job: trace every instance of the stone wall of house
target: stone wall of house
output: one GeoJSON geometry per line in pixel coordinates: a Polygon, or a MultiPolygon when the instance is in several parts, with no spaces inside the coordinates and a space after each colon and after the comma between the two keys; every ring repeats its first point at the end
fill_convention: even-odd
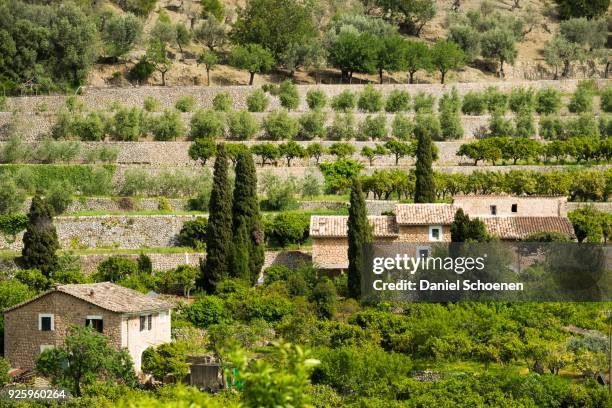
{"type": "MultiPolygon", "coordinates": [[[[226,92],[232,97],[234,109],[246,109],[246,98],[259,86],[177,86],[173,87],[145,86],[135,87],[108,87],[104,88],[86,87],[82,88],[82,93],[78,98],[88,109],[99,109],[108,108],[114,101],[129,106],[142,106],[146,96],[153,97],[159,100],[162,108],[173,107],[179,97],[189,95],[195,98],[197,107],[211,108],[214,96],[220,92],[226,92]]],[[[406,90],[413,95],[420,92],[428,93],[438,97],[456,87],[460,94],[464,94],[469,91],[482,90],[489,86],[493,85],[504,91],[508,91],[515,87],[532,87],[538,89],[542,87],[553,87],[563,92],[573,92],[579,80],[541,80],[539,81],[518,81],[441,84],[393,84],[375,85],[385,95],[396,89],[406,90]]],[[[54,112],[65,104],[67,96],[30,96],[8,98],[7,111],[19,109],[25,112],[54,112]]],[[[363,89],[364,85],[297,85],[301,101],[298,110],[306,110],[305,94],[312,89],[322,89],[330,98],[346,90],[358,93],[363,89]]],[[[271,96],[270,110],[280,107],[278,98],[271,96]]],[[[605,84],[606,80],[596,80],[601,84],[605,84]]]]}
{"type": "Polygon", "coordinates": [[[64,293],[58,292],[52,292],[22,307],[13,310],[4,314],[4,353],[12,367],[28,369],[34,368],[36,359],[41,351],[41,346],[59,346],[63,344],[63,340],[71,324],[83,326],[87,315],[95,315],[102,316],[104,323],[104,334],[109,338],[112,345],[118,349],[121,347],[121,316],[64,293]],[[38,325],[38,314],[54,314],[54,331],[40,331],[38,325]]]}
{"type": "Polygon", "coordinates": [[[454,196],[454,204],[464,209],[464,211],[472,216],[488,216],[493,215],[491,212],[491,206],[496,206],[496,215],[503,216],[515,215],[518,216],[567,216],[567,197],[549,197],[527,196],[523,197],[509,196],[483,196],[479,195],[473,196],[454,196]],[[512,212],[512,205],[516,205],[516,212],[512,212]]]}
{"type": "MultiPolygon", "coordinates": [[[[421,243],[430,241],[429,234],[429,225],[412,225],[408,226],[399,226],[399,235],[397,239],[398,242],[412,242],[421,243]]],[[[446,225],[442,225],[442,230],[441,241],[450,241],[450,226],[446,225]]]]}

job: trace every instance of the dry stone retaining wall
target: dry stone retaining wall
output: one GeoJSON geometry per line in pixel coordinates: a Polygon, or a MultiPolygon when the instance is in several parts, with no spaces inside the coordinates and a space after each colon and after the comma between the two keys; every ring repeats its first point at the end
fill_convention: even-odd
{"type": "MultiPolygon", "coordinates": [[[[159,100],[162,108],[173,107],[179,97],[189,95],[194,97],[197,106],[206,108],[212,106],[212,100],[218,92],[227,92],[233,100],[235,109],[246,109],[246,98],[259,86],[220,86],[216,87],[192,86],[163,87],[159,86],[136,86],[134,87],[109,87],[105,88],[83,87],[83,93],[78,98],[90,109],[97,109],[108,108],[112,102],[118,102],[130,106],[142,106],[146,96],[153,97],[159,100]]],[[[521,81],[439,84],[393,84],[375,85],[384,95],[388,95],[392,90],[400,89],[405,90],[413,94],[420,92],[428,93],[438,97],[456,87],[460,94],[464,94],[469,91],[482,90],[489,86],[493,85],[504,91],[508,91],[515,87],[532,87],[537,89],[543,87],[553,87],[563,92],[573,92],[579,80],[542,80],[540,81],[521,81]]],[[[8,98],[7,110],[19,109],[25,112],[50,111],[55,111],[64,105],[68,96],[31,96],[8,98]]],[[[365,85],[297,85],[301,99],[300,110],[306,110],[305,94],[311,89],[322,89],[330,98],[346,90],[359,93],[365,85]]],[[[270,110],[278,107],[279,103],[277,98],[271,98],[270,110]]],[[[609,82],[605,80],[596,80],[601,85],[609,82]]]]}

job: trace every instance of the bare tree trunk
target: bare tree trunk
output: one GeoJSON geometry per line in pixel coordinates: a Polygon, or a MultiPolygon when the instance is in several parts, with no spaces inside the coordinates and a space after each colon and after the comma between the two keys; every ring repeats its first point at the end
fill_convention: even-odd
{"type": "Polygon", "coordinates": [[[250,74],[249,85],[253,85],[254,77],[255,73],[254,72],[250,72],[250,74]]]}
{"type": "Polygon", "coordinates": [[[207,86],[210,86],[210,68],[209,68],[206,70],[207,74],[207,86]]]}
{"type": "Polygon", "coordinates": [[[383,69],[379,69],[379,76],[380,84],[383,84],[383,69]]]}

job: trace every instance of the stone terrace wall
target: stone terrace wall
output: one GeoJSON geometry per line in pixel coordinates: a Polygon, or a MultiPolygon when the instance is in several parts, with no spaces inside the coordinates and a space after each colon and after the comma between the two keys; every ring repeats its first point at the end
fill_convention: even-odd
{"type": "Polygon", "coordinates": [[[566,204],[567,208],[567,212],[572,211],[584,207],[591,206],[600,211],[608,213],[612,213],[612,202],[569,202],[566,204]]]}
{"type": "MultiPolygon", "coordinates": [[[[77,213],[88,211],[103,211],[116,212],[139,211],[155,211],[159,210],[160,202],[159,198],[146,198],[132,197],[128,200],[118,198],[100,197],[85,197],[74,199],[70,206],[65,211],[66,214],[77,213]]],[[[188,199],[168,199],[168,203],[170,204],[171,210],[176,211],[187,210],[188,199]]],[[[31,203],[31,199],[27,199],[22,207],[22,211],[27,212],[31,203]]]]}
{"type": "MultiPolygon", "coordinates": [[[[195,86],[171,87],[141,86],[143,87],[115,87],[101,88],[85,87],[79,99],[90,109],[99,109],[108,107],[113,101],[132,106],[142,106],[145,96],[155,97],[160,101],[162,108],[172,107],[180,96],[190,95],[194,97],[198,107],[211,107],[214,96],[219,92],[228,92],[232,98],[236,109],[246,109],[246,98],[259,86],[225,86],[215,87],[195,86]]],[[[493,85],[502,90],[509,90],[515,87],[529,87],[538,88],[550,86],[565,92],[573,92],[579,80],[566,80],[560,81],[544,80],[542,81],[517,81],[444,84],[395,84],[375,85],[386,95],[396,89],[406,90],[413,94],[420,92],[428,93],[438,97],[455,86],[461,94],[475,90],[482,90],[489,86],[493,85]]],[[[29,97],[13,97],[8,99],[7,110],[20,109],[25,112],[33,112],[42,110],[55,111],[64,105],[67,96],[31,96],[29,97]]],[[[301,111],[306,109],[305,96],[309,89],[323,89],[328,96],[332,97],[347,89],[356,92],[360,92],[364,85],[299,85],[298,90],[301,97],[301,111]]],[[[279,106],[278,98],[271,98],[270,110],[279,106]]],[[[598,84],[606,84],[607,80],[598,80],[598,84]]]]}
{"type": "MultiPolygon", "coordinates": [[[[118,248],[131,249],[174,246],[176,242],[176,237],[185,222],[198,217],[194,215],[153,215],[149,216],[139,215],[121,216],[105,215],[103,216],[63,216],[54,218],[54,222],[60,244],[63,249],[112,248],[118,248]]],[[[4,237],[0,236],[0,249],[22,250],[23,232],[18,235],[16,240],[10,244],[4,237]]]]}
{"type": "MultiPolygon", "coordinates": [[[[185,265],[199,266],[200,260],[205,258],[205,253],[176,253],[172,254],[146,253],[152,259],[153,271],[163,271],[173,269],[180,265],[185,265]]],[[[264,269],[271,266],[280,265],[284,265],[292,268],[300,265],[300,263],[308,263],[312,260],[310,251],[300,250],[293,250],[291,251],[265,251],[264,269]]],[[[109,256],[109,254],[91,254],[79,256],[82,272],[88,275],[96,271],[97,265],[109,256]]],[[[126,258],[136,260],[139,255],[120,255],[126,258]]]]}

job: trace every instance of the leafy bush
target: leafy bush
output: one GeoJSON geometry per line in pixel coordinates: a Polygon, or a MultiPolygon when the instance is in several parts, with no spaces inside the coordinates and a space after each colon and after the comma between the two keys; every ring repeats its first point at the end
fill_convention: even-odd
{"type": "Polygon", "coordinates": [[[307,92],[306,97],[306,101],[309,109],[314,110],[319,110],[324,108],[327,103],[327,97],[324,91],[317,89],[312,89],[307,92]]]}
{"type": "Polygon", "coordinates": [[[361,124],[359,130],[357,134],[357,140],[368,140],[370,139],[375,140],[382,139],[386,138],[387,134],[386,121],[386,116],[382,115],[374,116],[368,115],[361,124]]]}
{"type": "Polygon", "coordinates": [[[494,111],[489,122],[489,131],[488,136],[493,137],[497,137],[514,136],[514,128],[512,124],[511,120],[506,119],[502,114],[498,113],[498,111],[494,111]]]}
{"type": "Polygon", "coordinates": [[[94,163],[103,162],[110,163],[116,161],[120,150],[116,147],[103,145],[101,146],[97,146],[93,148],[87,150],[85,154],[85,163],[94,163]]]}
{"type": "Polygon", "coordinates": [[[348,159],[340,159],[333,162],[329,162],[321,163],[319,167],[324,177],[324,181],[325,191],[331,193],[340,193],[346,191],[351,185],[353,178],[359,175],[363,165],[354,160],[348,159]]]}
{"type": "Polygon", "coordinates": [[[497,88],[492,86],[485,89],[485,95],[487,103],[487,109],[489,113],[494,114],[505,114],[508,108],[508,95],[502,92],[497,88]]]}
{"type": "Polygon", "coordinates": [[[443,94],[439,101],[439,112],[450,112],[459,113],[461,109],[462,105],[461,97],[454,86],[451,91],[443,94]]]}
{"type": "Polygon", "coordinates": [[[233,102],[231,97],[229,93],[225,92],[219,92],[214,96],[212,103],[212,107],[214,111],[223,112],[228,112],[232,110],[233,102]]]}
{"type": "Polygon", "coordinates": [[[470,91],[463,96],[462,111],[464,114],[471,115],[482,115],[487,109],[487,100],[486,95],[479,92],[474,91],[470,91]]]}
{"type": "Polygon", "coordinates": [[[589,137],[599,137],[599,129],[597,121],[593,115],[588,113],[585,113],[574,119],[570,119],[566,121],[565,126],[565,130],[568,137],[578,137],[582,136],[589,137]]]}
{"type": "Polygon", "coordinates": [[[283,248],[290,244],[295,244],[299,245],[303,244],[308,238],[309,227],[310,219],[309,215],[301,213],[283,212],[274,216],[271,221],[266,223],[266,228],[265,235],[273,242],[283,248]]]}
{"type": "Polygon", "coordinates": [[[355,120],[353,114],[349,112],[345,113],[336,113],[333,119],[331,126],[328,127],[327,132],[327,139],[332,140],[349,140],[355,138],[355,120]]]}
{"type": "Polygon", "coordinates": [[[134,81],[143,82],[147,81],[150,77],[155,71],[155,65],[146,58],[146,56],[141,57],[137,63],[132,67],[129,73],[129,78],[134,81]]]}
{"type": "Polygon", "coordinates": [[[302,197],[311,197],[318,196],[321,192],[321,184],[315,174],[309,171],[304,177],[302,183],[302,187],[301,191],[302,197]]]}
{"type": "Polygon", "coordinates": [[[386,100],[385,110],[390,113],[406,112],[410,110],[410,95],[407,91],[397,90],[392,90],[386,100]]]}
{"type": "Polygon", "coordinates": [[[160,102],[157,98],[150,96],[145,96],[143,103],[143,107],[145,111],[150,112],[155,112],[159,111],[161,106],[160,102]]]}
{"type": "Polygon", "coordinates": [[[94,276],[94,279],[99,282],[107,281],[116,282],[127,278],[130,276],[138,273],[138,268],[137,263],[127,258],[116,256],[111,256],[100,263],[97,268],[97,272],[94,276]]]}
{"type": "Polygon", "coordinates": [[[600,107],[603,112],[610,113],[612,112],[612,86],[606,86],[601,92],[601,96],[600,107]]]}
{"type": "Polygon", "coordinates": [[[529,111],[521,111],[516,115],[515,120],[516,125],[515,128],[514,136],[527,138],[535,136],[536,132],[533,114],[529,111]]]}
{"type": "Polygon", "coordinates": [[[432,112],[434,111],[435,98],[433,95],[424,93],[425,92],[419,92],[414,96],[413,101],[413,108],[416,113],[423,112],[421,113],[432,112]]]}
{"type": "Polygon", "coordinates": [[[8,177],[0,178],[0,214],[11,214],[20,211],[25,201],[25,192],[17,187],[14,181],[8,177]]]}
{"type": "Polygon", "coordinates": [[[64,213],[73,202],[74,188],[71,184],[65,181],[55,181],[45,193],[45,202],[49,204],[53,210],[54,215],[60,215],[64,213]]]}
{"type": "Polygon", "coordinates": [[[536,111],[540,114],[548,115],[553,114],[558,112],[561,106],[561,93],[553,87],[546,87],[538,90],[536,97],[536,111]]]}
{"type": "Polygon", "coordinates": [[[180,114],[176,110],[166,109],[161,115],[151,118],[150,129],[156,141],[162,141],[175,140],[182,137],[187,133],[180,114]]]}
{"type": "Polygon", "coordinates": [[[263,122],[263,126],[267,139],[272,140],[286,140],[284,139],[292,140],[297,136],[299,128],[299,124],[297,120],[289,116],[286,110],[277,110],[272,112],[266,116],[263,122]]]}
{"type": "Polygon", "coordinates": [[[322,111],[318,110],[313,110],[315,111],[305,113],[301,115],[298,121],[300,127],[298,133],[300,139],[305,140],[311,140],[315,138],[323,138],[326,132],[325,125],[326,117],[326,113],[322,111]]]}
{"type": "Polygon", "coordinates": [[[339,94],[332,98],[331,106],[333,110],[338,111],[346,112],[351,111],[355,108],[355,97],[354,93],[353,93],[348,90],[344,90],[339,94]]]}
{"type": "MultiPolygon", "coordinates": [[[[84,116],[75,118],[72,124],[72,133],[77,136],[82,140],[87,141],[99,141],[104,139],[106,128],[106,117],[102,114],[98,112],[92,112],[84,116]]],[[[57,139],[58,137],[53,137],[57,139]]]]}
{"type": "Polygon", "coordinates": [[[70,162],[74,160],[79,154],[81,150],[81,146],[79,142],[67,141],[55,141],[51,139],[45,139],[38,147],[34,155],[36,160],[42,163],[70,162]]]}
{"type": "Polygon", "coordinates": [[[269,98],[262,89],[258,89],[248,96],[246,100],[248,111],[253,112],[264,112],[269,104],[269,98]]]}
{"type": "Polygon", "coordinates": [[[198,250],[204,249],[206,240],[206,233],[208,222],[206,218],[199,217],[194,220],[186,221],[183,225],[177,237],[177,242],[179,246],[191,247],[198,250]]]}
{"type": "Polygon", "coordinates": [[[279,85],[278,94],[279,99],[282,107],[288,110],[294,110],[298,108],[300,100],[299,99],[299,94],[296,86],[289,80],[285,80],[279,85]]]}
{"type": "Polygon", "coordinates": [[[509,99],[509,106],[511,110],[515,113],[526,111],[530,112],[534,110],[536,102],[534,89],[532,88],[517,87],[512,89],[509,99]]]}
{"type": "Polygon", "coordinates": [[[244,110],[228,113],[228,134],[231,139],[248,140],[253,138],[259,130],[259,124],[253,116],[252,114],[244,110]]]}
{"type": "Polygon", "coordinates": [[[179,97],[175,104],[175,108],[180,112],[192,112],[195,106],[195,100],[193,96],[187,95],[179,97]]]}
{"type": "Polygon", "coordinates": [[[417,136],[420,134],[429,134],[432,140],[441,140],[442,134],[439,119],[433,114],[418,114],[415,118],[414,134],[417,136]]]}
{"type": "Polygon", "coordinates": [[[393,120],[392,125],[392,130],[391,132],[393,137],[399,140],[407,140],[411,138],[413,134],[414,129],[414,125],[412,120],[407,116],[403,114],[396,114],[393,120]]]}
{"type": "Polygon", "coordinates": [[[565,127],[563,122],[558,116],[554,115],[548,115],[540,118],[539,125],[539,136],[544,139],[551,140],[561,139],[565,139],[565,127]]]}
{"type": "Polygon", "coordinates": [[[577,88],[573,94],[568,105],[568,108],[571,113],[585,113],[592,112],[593,106],[593,94],[591,90],[584,88],[577,88]]]}
{"type": "Polygon", "coordinates": [[[216,296],[201,296],[185,310],[186,316],[196,327],[205,328],[209,327],[211,325],[220,323],[223,320],[225,311],[225,305],[223,300],[216,296]]]}
{"type": "Polygon", "coordinates": [[[364,87],[362,91],[359,95],[357,105],[360,111],[373,113],[381,111],[384,105],[383,96],[381,92],[375,89],[373,85],[369,84],[364,87]]]}
{"type": "Polygon", "coordinates": [[[265,173],[261,180],[261,190],[265,197],[261,204],[262,208],[271,211],[284,211],[297,208],[297,202],[296,198],[297,190],[297,186],[294,178],[289,178],[282,180],[277,176],[271,173],[265,173]]]}
{"type": "Polygon", "coordinates": [[[135,107],[131,108],[121,107],[120,105],[117,109],[110,123],[109,133],[113,139],[121,141],[138,141],[138,139],[146,133],[146,119],[144,113],[141,109],[135,107]]]}
{"type": "Polygon", "coordinates": [[[186,346],[183,342],[174,341],[174,342],[162,344],[155,347],[149,347],[145,349],[142,355],[142,371],[150,375],[158,381],[163,381],[166,376],[171,375],[179,382],[189,373],[189,366],[187,362],[186,346]]]}
{"type": "Polygon", "coordinates": [[[316,305],[317,313],[321,318],[332,319],[335,315],[336,311],[337,295],[336,288],[332,281],[325,277],[323,277],[315,286],[312,290],[311,299],[316,305]]]}
{"type": "Polygon", "coordinates": [[[191,126],[190,135],[193,139],[205,138],[214,139],[219,139],[223,137],[225,131],[223,117],[220,113],[210,110],[199,110],[192,116],[190,126],[191,126]]]}
{"type": "Polygon", "coordinates": [[[443,140],[450,140],[459,139],[463,138],[464,132],[461,122],[461,118],[457,112],[443,110],[440,115],[440,121],[441,135],[443,140]]]}

